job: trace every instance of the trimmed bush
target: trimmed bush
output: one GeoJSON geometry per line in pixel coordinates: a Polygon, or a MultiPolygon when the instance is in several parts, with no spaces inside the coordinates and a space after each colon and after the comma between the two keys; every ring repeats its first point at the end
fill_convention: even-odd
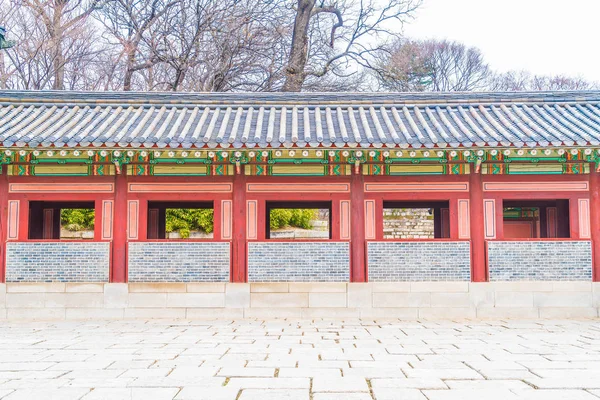
{"type": "Polygon", "coordinates": [[[70,231],[94,230],[94,223],[95,213],[94,209],[61,209],[61,226],[70,231]]]}
{"type": "Polygon", "coordinates": [[[172,232],[177,231],[182,238],[188,238],[191,231],[202,231],[206,233],[211,233],[214,229],[214,214],[213,209],[166,209],[166,232],[172,232]]]}
{"type": "Polygon", "coordinates": [[[312,229],[312,221],[316,219],[318,210],[314,209],[270,209],[270,229],[274,230],[288,226],[306,229],[312,229]]]}

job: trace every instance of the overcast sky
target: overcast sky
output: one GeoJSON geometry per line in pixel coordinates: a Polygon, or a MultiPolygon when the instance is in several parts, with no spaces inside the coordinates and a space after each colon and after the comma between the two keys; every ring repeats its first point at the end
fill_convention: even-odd
{"type": "Polygon", "coordinates": [[[404,31],[407,36],[419,38],[435,38],[456,40],[481,49],[486,59],[494,69],[501,71],[525,69],[538,74],[565,74],[583,77],[593,81],[600,81],[600,51],[597,40],[600,33],[600,0],[423,0],[423,6],[417,11],[415,20],[404,26],[404,31]]]}

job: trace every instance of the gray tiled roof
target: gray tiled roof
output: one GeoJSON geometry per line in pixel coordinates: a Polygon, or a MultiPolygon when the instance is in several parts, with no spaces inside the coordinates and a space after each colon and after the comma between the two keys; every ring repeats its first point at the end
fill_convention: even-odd
{"type": "Polygon", "coordinates": [[[223,147],[318,147],[419,147],[526,146],[583,146],[600,144],[600,91],[517,93],[350,93],[315,94],[311,93],[229,93],[225,94],[153,93],[100,93],[36,91],[0,91],[0,145],[6,147],[68,146],[149,147],[223,147]]]}

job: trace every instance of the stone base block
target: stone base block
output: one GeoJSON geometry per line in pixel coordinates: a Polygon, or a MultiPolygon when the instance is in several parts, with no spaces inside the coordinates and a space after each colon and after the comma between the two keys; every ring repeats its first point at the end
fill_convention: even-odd
{"type": "Polygon", "coordinates": [[[471,319],[476,318],[476,309],[468,307],[447,307],[443,308],[419,308],[419,319],[471,319]]]}
{"type": "Polygon", "coordinates": [[[458,319],[473,318],[492,319],[507,318],[524,319],[547,318],[599,318],[600,284],[588,282],[547,282],[503,282],[481,283],[456,282],[316,283],[292,282],[284,283],[151,283],[112,284],[94,283],[14,283],[0,284],[0,319],[54,320],[63,319],[82,319],[163,318],[174,319],[299,318],[303,319],[324,318],[346,319],[355,318],[378,319],[458,319]]]}
{"type": "Polygon", "coordinates": [[[60,320],[66,318],[66,310],[63,308],[7,308],[6,313],[7,319],[24,320],[60,320]]]}
{"type": "Polygon", "coordinates": [[[325,318],[333,318],[337,319],[354,318],[360,318],[360,313],[359,309],[353,308],[336,308],[320,307],[318,308],[306,308],[302,309],[302,319],[325,318]]]}
{"type": "Polygon", "coordinates": [[[186,317],[186,308],[128,308],[124,310],[124,317],[136,319],[136,318],[151,319],[159,318],[174,319],[182,319],[186,317]]]}
{"type": "Polygon", "coordinates": [[[78,320],[87,319],[124,319],[124,309],[104,308],[66,308],[66,319],[80,319],[78,320]]]}
{"type": "Polygon", "coordinates": [[[360,317],[363,319],[393,319],[410,320],[414,320],[418,319],[419,315],[419,308],[406,308],[364,308],[360,309],[360,317]]]}
{"type": "Polygon", "coordinates": [[[244,309],[244,317],[247,318],[267,319],[282,318],[302,318],[302,308],[284,307],[280,308],[260,307],[255,307],[251,308],[244,309]]]}
{"type": "Polygon", "coordinates": [[[545,307],[540,309],[540,317],[553,319],[554,318],[595,318],[599,316],[598,312],[599,312],[598,308],[594,308],[590,307],[589,308],[583,307],[578,308],[572,307],[545,307]]]}
{"type": "Polygon", "coordinates": [[[477,309],[477,317],[487,319],[502,319],[506,318],[517,319],[534,319],[539,318],[539,309],[532,307],[482,307],[477,309]]]}
{"type": "Polygon", "coordinates": [[[239,319],[244,318],[244,309],[240,308],[226,308],[228,309],[220,308],[186,308],[186,318],[189,319],[239,319]]]}

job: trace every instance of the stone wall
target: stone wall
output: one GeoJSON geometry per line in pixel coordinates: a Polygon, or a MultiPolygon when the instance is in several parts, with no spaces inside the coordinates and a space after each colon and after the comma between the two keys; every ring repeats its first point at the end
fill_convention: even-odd
{"type": "Polygon", "coordinates": [[[592,253],[590,241],[491,241],[487,243],[488,252],[489,277],[491,281],[592,281],[592,253]]]}
{"type": "Polygon", "coordinates": [[[423,208],[386,208],[383,213],[384,231],[384,239],[434,239],[434,215],[429,213],[429,209],[423,208]]]}
{"type": "Polygon", "coordinates": [[[109,277],[110,243],[106,242],[8,242],[6,246],[6,282],[107,282],[109,277]]]}
{"type": "Polygon", "coordinates": [[[40,284],[14,283],[0,284],[0,319],[54,319],[186,318],[190,319],[275,318],[311,319],[316,318],[364,318],[373,319],[392,318],[409,319],[502,318],[597,318],[600,305],[600,283],[584,282],[489,282],[481,283],[459,282],[405,282],[396,283],[161,283],[101,284],[54,283],[40,284]]]}
{"type": "Polygon", "coordinates": [[[248,247],[248,281],[253,282],[349,282],[350,259],[349,250],[349,243],[345,242],[249,242],[248,247]]]}
{"type": "Polygon", "coordinates": [[[130,242],[128,254],[129,282],[228,282],[230,278],[230,244],[226,242],[130,242]]]}
{"type": "Polygon", "coordinates": [[[375,282],[439,281],[470,281],[470,243],[466,241],[460,242],[437,241],[423,242],[369,242],[367,246],[368,250],[368,267],[369,281],[375,282]]]}

